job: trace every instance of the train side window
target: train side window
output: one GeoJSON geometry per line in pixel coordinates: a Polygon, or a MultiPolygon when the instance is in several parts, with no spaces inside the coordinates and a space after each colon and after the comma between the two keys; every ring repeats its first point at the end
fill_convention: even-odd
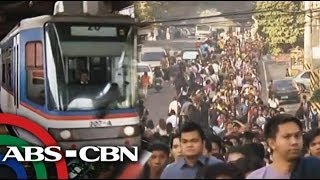
{"type": "Polygon", "coordinates": [[[43,68],[43,51],[42,44],[41,42],[37,42],[36,44],[35,42],[35,51],[36,49],[35,56],[36,54],[35,59],[35,65],[36,67],[40,67],[43,68]]]}
{"type": "Polygon", "coordinates": [[[12,62],[11,53],[12,52],[10,48],[8,49],[4,49],[1,54],[2,58],[2,85],[6,87],[9,91],[12,91],[13,87],[12,86],[12,81],[13,81],[12,77],[11,60],[12,62]]]}
{"type": "Polygon", "coordinates": [[[11,91],[12,89],[12,70],[11,63],[9,60],[8,64],[7,69],[8,67],[7,71],[8,69],[7,74],[8,87],[10,88],[11,91]]]}
{"type": "Polygon", "coordinates": [[[2,64],[2,84],[4,85],[6,82],[6,77],[5,79],[6,71],[6,66],[4,62],[2,64]]]}
{"type": "Polygon", "coordinates": [[[311,72],[305,72],[301,77],[301,78],[310,79],[311,72]]]}
{"type": "Polygon", "coordinates": [[[40,42],[28,42],[26,45],[26,64],[27,68],[38,68],[43,69],[43,50],[42,43],[40,42]]]}
{"type": "Polygon", "coordinates": [[[45,89],[44,82],[43,60],[43,47],[41,42],[35,41],[37,42],[29,42],[26,44],[25,51],[25,58],[26,68],[27,78],[26,76],[27,82],[27,98],[33,102],[38,104],[41,105],[45,105],[44,87],[45,89]]]}

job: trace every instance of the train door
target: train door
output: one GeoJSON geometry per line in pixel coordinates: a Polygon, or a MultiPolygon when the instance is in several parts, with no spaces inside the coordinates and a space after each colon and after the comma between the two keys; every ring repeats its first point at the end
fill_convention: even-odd
{"type": "MultiPolygon", "coordinates": [[[[18,94],[16,101],[17,105],[17,115],[26,117],[27,118],[38,123],[39,125],[43,125],[44,122],[42,117],[36,111],[45,111],[45,94],[44,72],[43,61],[44,57],[43,48],[43,33],[42,28],[35,28],[21,31],[17,39],[18,59],[18,67],[16,67],[18,78],[16,93],[18,94]]],[[[41,145],[41,143],[38,138],[23,129],[19,128],[14,128],[15,132],[18,137],[22,138],[32,144],[41,145]]]]}
{"type": "MultiPolygon", "coordinates": [[[[25,31],[21,31],[20,36],[20,47],[21,51],[20,58],[20,68],[19,70],[21,79],[19,79],[20,83],[20,104],[28,108],[29,110],[34,111],[37,109],[44,111],[45,109],[45,89],[44,74],[43,61],[44,57],[43,48],[43,37],[41,28],[33,29],[25,31]]],[[[36,117],[29,117],[30,119],[34,119],[36,117]]],[[[26,114],[22,115],[30,116],[26,114]]],[[[18,111],[19,114],[19,108],[18,111]]]]}

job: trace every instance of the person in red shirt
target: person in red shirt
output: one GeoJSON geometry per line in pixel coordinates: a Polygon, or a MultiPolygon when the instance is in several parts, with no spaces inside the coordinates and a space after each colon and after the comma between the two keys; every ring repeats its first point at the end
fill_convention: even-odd
{"type": "Polygon", "coordinates": [[[141,76],[140,83],[141,83],[144,97],[147,98],[148,88],[150,84],[151,86],[150,78],[150,76],[149,78],[147,71],[146,73],[145,71],[143,76],[141,76]]]}

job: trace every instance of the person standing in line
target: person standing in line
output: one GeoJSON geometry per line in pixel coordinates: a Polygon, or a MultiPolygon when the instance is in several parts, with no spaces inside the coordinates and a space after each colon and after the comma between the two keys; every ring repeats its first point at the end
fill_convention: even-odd
{"type": "Polygon", "coordinates": [[[180,136],[177,132],[176,134],[172,134],[172,136],[170,138],[170,150],[171,150],[170,154],[172,162],[177,162],[178,158],[182,156],[181,151],[180,140],[180,136]]]}
{"type": "Polygon", "coordinates": [[[177,115],[174,110],[171,110],[169,114],[169,116],[166,121],[166,125],[167,124],[171,123],[174,130],[175,132],[179,127],[179,119],[177,115]]]}
{"type": "Polygon", "coordinates": [[[147,72],[144,72],[144,74],[141,78],[141,83],[144,97],[147,98],[148,91],[148,87],[151,85],[150,78],[151,77],[149,77],[147,72]]]}
{"type": "Polygon", "coordinates": [[[276,110],[277,110],[280,104],[279,105],[279,101],[275,96],[275,94],[272,94],[270,98],[268,100],[268,104],[269,108],[276,110]]]}
{"type": "Polygon", "coordinates": [[[268,98],[272,98],[271,97],[273,93],[273,80],[270,80],[268,84],[267,90],[268,92],[268,98]]]}
{"type": "Polygon", "coordinates": [[[319,166],[320,168],[320,159],[313,157],[305,157],[301,156],[303,147],[303,136],[302,138],[303,127],[301,121],[297,118],[288,114],[278,114],[270,119],[266,124],[264,130],[264,134],[271,151],[273,161],[271,164],[256,170],[251,173],[247,176],[247,179],[289,179],[306,178],[319,179],[320,177],[319,166]]]}
{"type": "Polygon", "coordinates": [[[170,32],[170,28],[168,27],[166,30],[166,40],[170,40],[171,38],[170,32]]]}
{"type": "Polygon", "coordinates": [[[145,179],[159,179],[162,172],[164,168],[167,164],[169,162],[169,158],[170,150],[168,145],[161,142],[154,142],[150,147],[152,154],[151,156],[145,165],[142,173],[140,178],[145,179]]]}
{"type": "Polygon", "coordinates": [[[177,97],[175,95],[169,105],[168,112],[169,113],[172,111],[170,110],[174,110],[176,114],[180,113],[181,105],[179,102],[177,97]]]}
{"type": "Polygon", "coordinates": [[[313,130],[318,128],[319,124],[318,112],[317,111],[315,107],[309,106],[309,122],[311,122],[307,124],[310,124],[310,129],[313,130]]]}
{"type": "Polygon", "coordinates": [[[312,130],[307,133],[306,136],[305,140],[305,144],[307,147],[308,151],[308,155],[320,158],[320,128],[318,128],[313,130],[312,130]]]}
{"type": "Polygon", "coordinates": [[[205,144],[205,136],[204,132],[201,127],[197,124],[193,122],[187,122],[182,128],[180,132],[180,140],[182,155],[177,161],[168,165],[167,166],[162,173],[160,179],[175,179],[179,178],[183,179],[200,178],[196,176],[202,176],[199,173],[203,167],[214,164],[223,162],[212,156],[208,157],[203,155],[203,151],[205,144]]]}

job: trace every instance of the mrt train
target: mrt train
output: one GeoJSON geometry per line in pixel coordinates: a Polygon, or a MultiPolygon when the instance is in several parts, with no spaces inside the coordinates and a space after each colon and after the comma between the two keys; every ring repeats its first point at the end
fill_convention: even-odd
{"type": "MultiPolygon", "coordinates": [[[[136,61],[136,28],[134,19],[128,16],[118,15],[99,16],[81,15],[75,15],[45,15],[22,20],[0,43],[1,55],[1,110],[5,113],[15,114],[30,119],[45,128],[54,138],[63,149],[78,149],[84,146],[91,145],[97,146],[116,145],[140,146],[141,140],[139,118],[135,108],[137,92],[136,61]]],[[[40,141],[28,132],[16,127],[9,127],[15,135],[35,145],[41,145],[40,141]]]]}

